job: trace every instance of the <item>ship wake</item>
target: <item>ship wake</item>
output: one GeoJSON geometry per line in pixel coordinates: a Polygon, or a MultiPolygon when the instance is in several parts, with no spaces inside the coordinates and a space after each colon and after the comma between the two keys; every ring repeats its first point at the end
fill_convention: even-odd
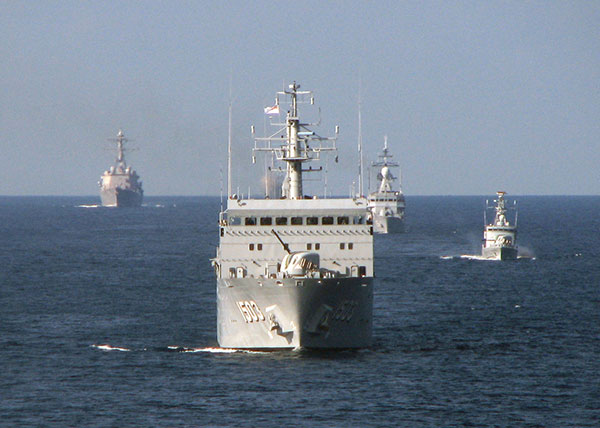
{"type": "MultiPolygon", "coordinates": [[[[261,354],[266,352],[264,351],[256,351],[241,349],[234,349],[214,347],[197,347],[199,348],[176,346],[168,346],[166,347],[160,347],[153,349],[156,351],[183,353],[200,353],[223,354],[245,353],[250,354],[261,354]]],[[[113,351],[128,352],[133,351],[132,349],[120,346],[115,346],[108,344],[93,344],[89,347],[103,351],[113,351]]],[[[148,348],[144,348],[140,351],[148,351],[148,348]]]]}
{"type": "MultiPolygon", "coordinates": [[[[464,255],[452,256],[454,255],[444,256],[440,256],[440,259],[445,260],[457,260],[462,259],[467,260],[490,261],[500,261],[500,259],[492,258],[487,258],[480,255],[476,255],[462,254],[464,255]]],[[[518,260],[525,259],[535,260],[536,258],[530,254],[519,254],[517,258],[518,260]]]]}
{"type": "Polygon", "coordinates": [[[458,260],[462,259],[469,260],[486,260],[484,261],[493,260],[497,260],[495,259],[489,259],[484,257],[480,255],[474,255],[464,254],[462,255],[458,255],[440,256],[440,259],[445,260],[458,260]]]}

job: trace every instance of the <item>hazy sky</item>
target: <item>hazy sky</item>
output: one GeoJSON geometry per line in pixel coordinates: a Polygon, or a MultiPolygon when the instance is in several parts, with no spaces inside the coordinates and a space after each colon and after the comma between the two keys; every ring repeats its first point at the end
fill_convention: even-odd
{"type": "Polygon", "coordinates": [[[356,180],[358,87],[362,81],[362,128],[366,159],[373,159],[388,135],[390,148],[401,163],[404,190],[407,195],[492,194],[499,188],[513,194],[600,194],[600,2],[576,1],[441,1],[224,1],[28,2],[7,0],[0,2],[0,158],[0,195],[97,195],[99,175],[115,160],[106,138],[114,137],[120,127],[134,141],[127,160],[141,175],[147,195],[219,195],[221,171],[225,178],[230,77],[233,89],[234,187],[257,190],[264,163],[252,166],[250,124],[262,135],[264,120],[263,108],[273,103],[275,92],[294,79],[313,92],[322,112],[321,134],[330,135],[339,124],[339,164],[329,161],[328,187],[336,194],[347,194],[351,182],[356,180]]]}

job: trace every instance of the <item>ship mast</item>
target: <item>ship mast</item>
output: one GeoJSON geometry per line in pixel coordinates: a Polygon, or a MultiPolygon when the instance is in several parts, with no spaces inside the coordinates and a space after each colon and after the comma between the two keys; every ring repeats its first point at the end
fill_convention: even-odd
{"type": "MultiPolygon", "coordinates": [[[[267,151],[275,153],[278,160],[287,162],[286,176],[283,185],[283,197],[287,199],[303,199],[303,172],[321,171],[323,169],[303,169],[302,164],[308,161],[319,160],[321,151],[337,151],[335,144],[337,137],[321,137],[307,127],[316,125],[320,123],[301,123],[298,116],[298,105],[301,101],[302,96],[310,96],[310,104],[314,104],[314,99],[311,91],[299,91],[300,85],[294,82],[286,90],[277,93],[276,105],[279,105],[279,96],[290,97],[290,109],[286,115],[286,123],[274,124],[282,127],[277,132],[268,137],[259,138],[255,137],[255,146],[252,152],[267,151]],[[278,141],[284,143],[277,147],[272,147],[270,143],[278,141]],[[266,146],[257,146],[258,141],[266,141],[266,146]],[[323,145],[324,142],[332,141],[332,145],[323,145]],[[285,136],[279,134],[285,129],[285,136]]],[[[339,132],[339,127],[336,126],[336,136],[339,132]]],[[[254,135],[254,125],[251,131],[254,135]]],[[[255,161],[255,155],[252,160],[255,161]]]]}
{"type": "Polygon", "coordinates": [[[302,199],[302,162],[308,160],[306,156],[302,156],[298,138],[298,131],[299,125],[297,101],[297,93],[300,86],[295,82],[290,85],[291,105],[291,110],[287,114],[287,132],[289,144],[288,147],[287,166],[287,177],[289,180],[289,193],[288,197],[291,199],[302,199]]]}
{"type": "Polygon", "coordinates": [[[506,213],[505,202],[504,198],[505,192],[499,191],[498,190],[497,195],[498,199],[494,202],[497,202],[495,217],[495,225],[507,225],[506,218],[506,213]]]}
{"type": "Polygon", "coordinates": [[[502,191],[497,191],[497,199],[493,200],[496,204],[495,206],[490,206],[488,200],[486,200],[486,209],[484,212],[484,224],[488,225],[487,224],[487,215],[486,213],[487,209],[494,209],[495,213],[493,225],[498,226],[510,226],[510,222],[508,221],[507,214],[508,210],[515,210],[514,223],[513,227],[517,226],[518,213],[516,209],[516,200],[513,200],[513,206],[509,207],[506,206],[506,200],[505,198],[506,192],[502,191]]]}
{"type": "Polygon", "coordinates": [[[398,167],[399,163],[390,160],[394,156],[389,153],[388,144],[388,138],[386,134],[384,137],[384,147],[382,153],[377,156],[380,160],[371,163],[372,167],[382,167],[387,166],[398,167]]]}
{"type": "Polygon", "coordinates": [[[125,150],[124,145],[128,140],[124,135],[123,131],[120,128],[117,135],[117,138],[111,139],[107,139],[117,143],[117,157],[116,161],[117,165],[126,168],[126,163],[124,159],[124,154],[125,150]]]}

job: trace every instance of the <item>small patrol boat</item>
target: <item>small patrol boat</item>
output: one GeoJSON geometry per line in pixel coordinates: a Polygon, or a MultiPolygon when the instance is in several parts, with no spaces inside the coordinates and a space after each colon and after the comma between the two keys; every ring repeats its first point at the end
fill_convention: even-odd
{"type": "Polygon", "coordinates": [[[518,247],[516,242],[517,234],[517,218],[516,201],[513,202],[513,207],[510,208],[515,211],[514,220],[514,224],[510,224],[507,215],[509,208],[506,208],[505,192],[499,190],[497,193],[496,205],[490,205],[486,200],[486,208],[484,212],[484,234],[482,248],[482,257],[487,259],[502,260],[513,260],[517,258],[518,254],[518,247]],[[494,209],[495,213],[494,222],[488,225],[486,215],[488,209],[494,209]]]}
{"type": "Polygon", "coordinates": [[[404,232],[404,222],[405,200],[400,184],[396,191],[392,187],[392,182],[398,179],[392,173],[392,168],[400,165],[390,159],[394,156],[388,152],[387,135],[384,139],[384,146],[382,154],[379,155],[379,160],[370,165],[378,171],[377,178],[379,182],[379,186],[377,190],[369,194],[368,199],[374,231],[381,234],[404,232]]]}
{"type": "Polygon", "coordinates": [[[117,158],[114,165],[102,175],[99,183],[101,200],[103,206],[118,207],[138,207],[142,205],[143,195],[142,182],[140,181],[136,171],[126,164],[124,157],[125,150],[124,145],[128,140],[124,135],[122,130],[119,130],[116,139],[108,139],[117,143],[117,158]]]}

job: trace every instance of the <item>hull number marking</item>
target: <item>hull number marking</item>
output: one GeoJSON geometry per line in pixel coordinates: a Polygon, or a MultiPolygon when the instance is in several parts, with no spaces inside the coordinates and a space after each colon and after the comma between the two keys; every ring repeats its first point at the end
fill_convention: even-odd
{"type": "Polygon", "coordinates": [[[252,301],[240,301],[236,302],[239,309],[246,323],[250,323],[254,322],[265,321],[266,318],[258,306],[255,302],[251,300],[252,301]]]}

